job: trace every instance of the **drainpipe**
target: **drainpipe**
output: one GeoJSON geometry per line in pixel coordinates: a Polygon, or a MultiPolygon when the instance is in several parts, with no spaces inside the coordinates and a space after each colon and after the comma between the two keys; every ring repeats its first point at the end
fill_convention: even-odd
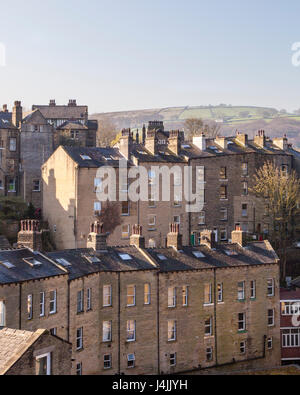
{"type": "Polygon", "coordinates": [[[69,343],[70,339],[70,280],[68,280],[67,283],[67,340],[69,343]]]}
{"type": "Polygon", "coordinates": [[[22,324],[22,285],[20,282],[19,287],[19,330],[21,330],[22,324]]]}
{"type": "Polygon", "coordinates": [[[215,354],[216,366],[218,366],[218,350],[217,345],[218,347],[217,340],[217,310],[216,312],[217,306],[217,293],[216,274],[216,268],[213,269],[214,273],[214,321],[215,345],[215,354]]]}
{"type": "Polygon", "coordinates": [[[160,308],[159,301],[160,303],[160,299],[159,284],[160,286],[159,279],[159,271],[157,271],[157,363],[158,375],[160,375],[160,313],[159,315],[160,308]]]}
{"type": "Polygon", "coordinates": [[[118,375],[120,375],[121,365],[120,359],[121,355],[121,351],[120,348],[121,344],[120,335],[121,331],[120,330],[120,315],[121,311],[120,306],[121,301],[120,288],[120,272],[117,273],[118,277],[118,375]]]}

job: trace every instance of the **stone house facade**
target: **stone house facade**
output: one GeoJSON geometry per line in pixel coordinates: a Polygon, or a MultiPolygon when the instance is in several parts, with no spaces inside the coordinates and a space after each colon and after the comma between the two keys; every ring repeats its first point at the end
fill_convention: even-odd
{"type": "MultiPolygon", "coordinates": [[[[57,251],[47,253],[33,252],[27,248],[0,252],[0,318],[6,326],[23,330],[34,330],[42,327],[72,343],[72,374],[155,374],[186,373],[208,368],[217,370],[220,366],[242,362],[247,368],[278,366],[280,361],[279,265],[277,256],[267,241],[245,243],[245,233],[239,230],[232,233],[232,243],[220,244],[215,242],[213,232],[206,230],[201,233],[201,245],[197,247],[184,247],[178,224],[171,224],[167,238],[166,247],[146,248],[141,226],[134,225],[129,246],[109,247],[105,244],[107,236],[99,222],[91,226],[86,248],[57,251]],[[57,290],[56,313],[48,317],[48,307],[53,312],[53,289],[57,290]],[[46,316],[40,316],[44,300],[46,316]],[[41,263],[31,263],[34,259],[41,263]]],[[[20,245],[25,237],[20,234],[20,245]]],[[[38,232],[31,227],[28,232],[38,232]]]]}

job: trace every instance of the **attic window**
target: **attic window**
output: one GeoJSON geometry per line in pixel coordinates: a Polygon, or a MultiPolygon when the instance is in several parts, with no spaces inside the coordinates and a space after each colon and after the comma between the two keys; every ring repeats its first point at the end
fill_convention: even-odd
{"type": "Polygon", "coordinates": [[[101,262],[99,258],[95,256],[88,255],[84,257],[91,263],[99,263],[101,262]]]}
{"type": "Polygon", "coordinates": [[[87,155],[82,154],[80,155],[83,160],[91,160],[91,157],[87,155]]]}
{"type": "Polygon", "coordinates": [[[57,258],[56,260],[57,262],[65,267],[71,266],[71,265],[66,259],[62,258],[57,258]]]}
{"type": "Polygon", "coordinates": [[[236,251],[232,250],[225,250],[225,253],[229,256],[237,256],[238,254],[236,251]]]}
{"type": "Polygon", "coordinates": [[[120,253],[119,255],[122,260],[132,260],[132,257],[128,254],[122,254],[120,253]]]}
{"type": "Polygon", "coordinates": [[[157,257],[161,260],[163,261],[166,260],[168,259],[162,254],[158,254],[157,257]]]}
{"type": "Polygon", "coordinates": [[[198,251],[194,251],[192,252],[195,257],[198,258],[205,258],[205,256],[202,252],[198,251]]]}
{"type": "Polygon", "coordinates": [[[2,264],[2,265],[9,269],[13,268],[14,267],[16,266],[14,265],[8,261],[4,261],[0,263],[2,264]]]}
{"type": "Polygon", "coordinates": [[[27,263],[31,266],[33,267],[36,266],[41,266],[42,264],[41,262],[34,258],[23,258],[23,261],[27,263]]]}

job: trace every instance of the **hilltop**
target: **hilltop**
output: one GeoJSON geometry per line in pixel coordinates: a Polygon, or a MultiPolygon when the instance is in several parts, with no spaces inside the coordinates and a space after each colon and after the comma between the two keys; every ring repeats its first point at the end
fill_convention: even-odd
{"type": "Polygon", "coordinates": [[[108,121],[114,124],[117,129],[128,128],[142,128],[143,124],[147,124],[151,120],[160,120],[164,122],[166,129],[183,128],[185,120],[191,118],[201,118],[206,121],[214,121],[219,123],[221,127],[221,132],[225,135],[230,135],[234,134],[236,130],[247,133],[252,137],[255,132],[259,129],[264,129],[267,135],[271,137],[281,136],[286,133],[290,141],[300,148],[300,116],[281,111],[274,108],[250,106],[234,106],[222,104],[218,106],[174,107],[140,110],[103,113],[98,113],[91,115],[92,118],[100,121],[108,121]]]}

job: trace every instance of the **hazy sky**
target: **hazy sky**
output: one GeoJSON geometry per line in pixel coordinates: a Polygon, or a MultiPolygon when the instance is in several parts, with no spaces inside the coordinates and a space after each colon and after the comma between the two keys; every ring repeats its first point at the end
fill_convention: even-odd
{"type": "Polygon", "coordinates": [[[300,107],[300,68],[292,65],[292,43],[300,41],[300,4],[299,0],[144,0],[27,0],[1,1],[0,43],[4,43],[6,50],[6,67],[0,66],[0,104],[7,103],[11,106],[14,100],[22,100],[24,106],[29,107],[33,104],[46,104],[51,99],[56,99],[57,103],[65,103],[71,98],[82,104],[88,104],[91,112],[98,112],[189,105],[200,105],[225,103],[235,105],[261,105],[292,110],[300,107]]]}

